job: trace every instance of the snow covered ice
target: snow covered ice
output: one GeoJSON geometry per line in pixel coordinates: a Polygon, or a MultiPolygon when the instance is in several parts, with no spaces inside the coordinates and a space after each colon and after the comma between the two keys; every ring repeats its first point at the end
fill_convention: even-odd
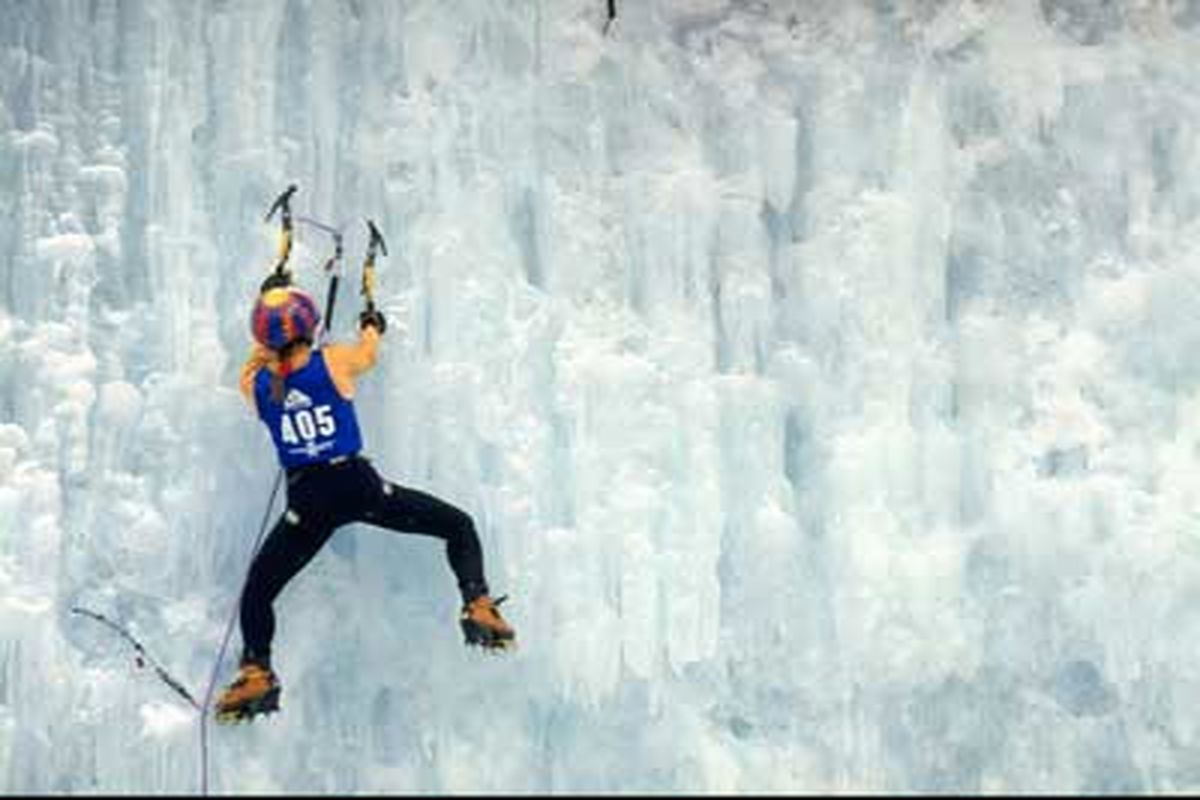
{"type": "MultiPolygon", "coordinates": [[[[347,264],[331,335],[353,335],[366,217],[378,222],[391,250],[378,264],[378,301],[389,322],[378,369],[359,383],[358,406],[368,452],[383,474],[461,505],[477,519],[490,580],[521,640],[517,653],[496,659],[462,647],[455,585],[436,541],[348,526],[279,598],[275,662],[284,684],[281,715],[208,734],[212,792],[393,793],[1176,793],[1200,791],[1200,357],[1200,1],[625,0],[607,38],[604,0],[255,2],[0,0],[0,789],[7,793],[198,793],[202,767],[198,717],[108,630],[69,611],[80,604],[120,620],[196,694],[206,687],[277,472],[268,436],[236,391],[253,295],[275,259],[277,227],[262,220],[271,199],[294,181],[296,213],[346,227],[347,264]]],[[[324,300],[328,236],[299,224],[292,262],[300,282],[324,300]]],[[[234,670],[236,632],[219,679],[234,670]]]]}

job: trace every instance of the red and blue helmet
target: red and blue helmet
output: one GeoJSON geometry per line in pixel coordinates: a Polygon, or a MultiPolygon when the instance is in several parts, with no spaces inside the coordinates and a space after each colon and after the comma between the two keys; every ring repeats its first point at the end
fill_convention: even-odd
{"type": "Polygon", "coordinates": [[[320,314],[315,302],[309,294],[298,288],[289,286],[271,289],[261,294],[252,312],[251,327],[254,338],[268,349],[279,350],[299,340],[313,342],[320,320],[320,314]]]}

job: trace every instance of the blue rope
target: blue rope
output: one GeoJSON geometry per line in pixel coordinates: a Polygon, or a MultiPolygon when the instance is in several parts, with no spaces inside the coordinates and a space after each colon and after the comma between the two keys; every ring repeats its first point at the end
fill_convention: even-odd
{"type": "MultiPolygon", "coordinates": [[[[201,763],[201,795],[208,796],[208,766],[207,719],[213,693],[238,614],[250,569],[248,565],[237,601],[233,607],[210,679],[200,711],[201,763]]],[[[285,471],[281,468],[277,474],[268,504],[265,511],[249,562],[251,566],[266,532],[271,510],[275,501],[285,471]]]]}

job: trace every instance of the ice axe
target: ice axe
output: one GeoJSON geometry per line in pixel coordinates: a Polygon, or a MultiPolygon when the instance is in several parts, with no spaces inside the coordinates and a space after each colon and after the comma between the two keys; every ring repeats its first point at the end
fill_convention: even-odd
{"type": "Polygon", "coordinates": [[[375,273],[375,259],[377,254],[388,255],[386,243],[381,233],[372,221],[368,219],[367,224],[370,236],[363,267],[361,293],[365,300],[367,314],[375,311],[374,295],[375,273]]]}
{"type": "Polygon", "coordinates": [[[285,191],[278,196],[266,214],[263,222],[269,222],[276,212],[280,211],[281,221],[281,229],[278,261],[272,273],[264,282],[260,290],[264,292],[272,288],[291,285],[291,279],[286,267],[292,247],[292,232],[293,228],[290,202],[293,195],[299,187],[295,184],[290,184],[285,191]]]}

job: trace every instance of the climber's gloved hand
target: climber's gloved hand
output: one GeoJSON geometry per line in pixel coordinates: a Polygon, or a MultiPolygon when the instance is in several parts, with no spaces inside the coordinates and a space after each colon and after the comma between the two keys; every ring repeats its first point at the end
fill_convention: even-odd
{"type": "Polygon", "coordinates": [[[386,332],[386,320],[382,312],[377,309],[371,309],[360,312],[359,319],[359,323],[360,329],[364,329],[368,326],[374,326],[381,335],[386,332]]]}
{"type": "Polygon", "coordinates": [[[260,295],[274,288],[285,288],[292,285],[290,273],[284,272],[277,271],[270,273],[260,286],[260,295]]]}

